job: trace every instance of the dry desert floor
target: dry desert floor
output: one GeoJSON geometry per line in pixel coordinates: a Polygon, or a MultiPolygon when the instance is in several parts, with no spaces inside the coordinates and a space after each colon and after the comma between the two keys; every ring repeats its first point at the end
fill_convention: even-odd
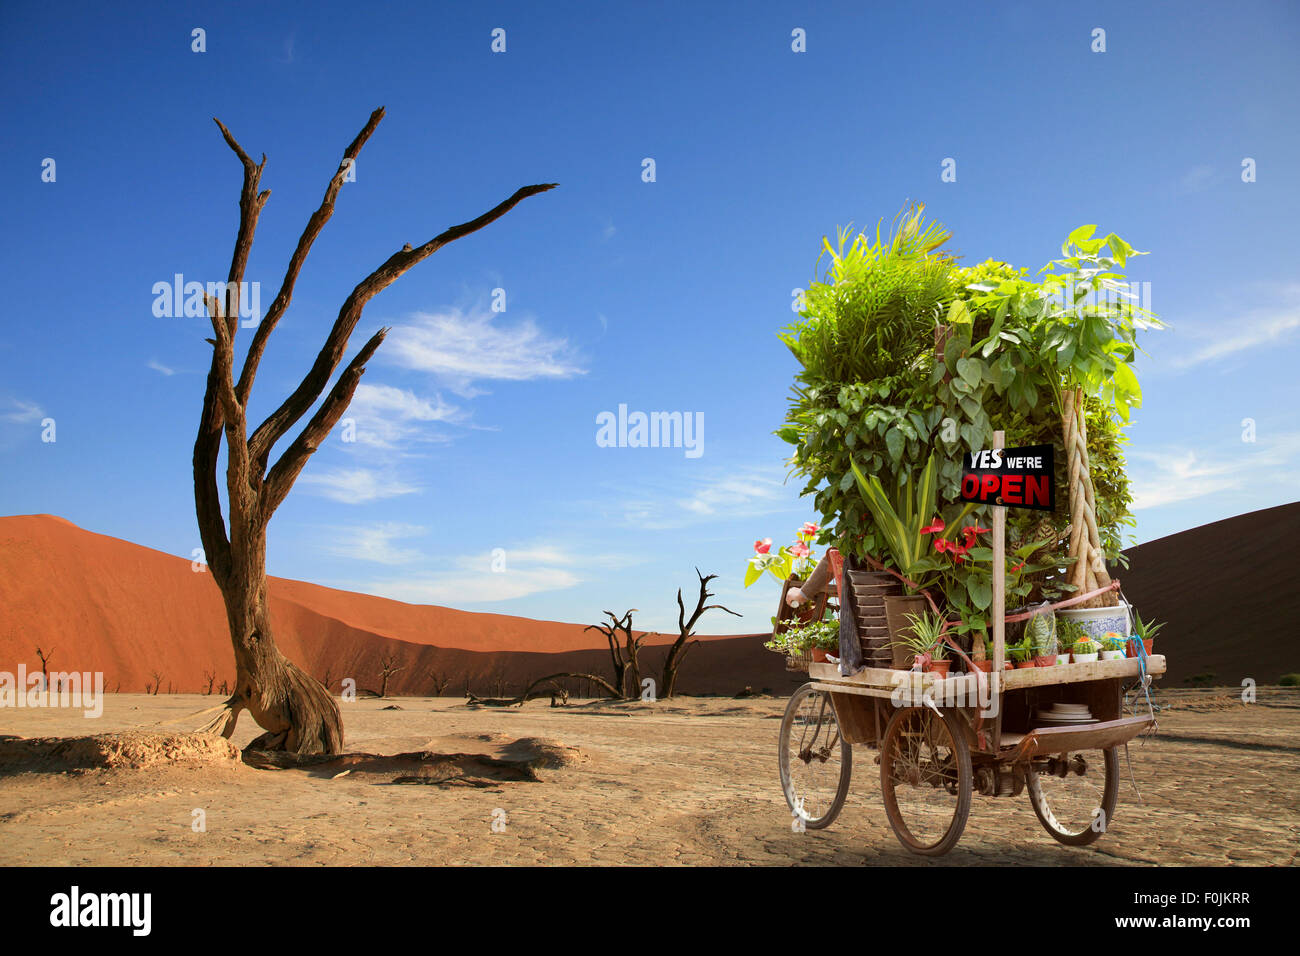
{"type": "MultiPolygon", "coordinates": [[[[578,702],[556,709],[543,699],[512,709],[470,707],[454,698],[369,699],[343,705],[348,751],[508,754],[517,741],[548,741],[565,765],[539,769],[533,781],[451,776],[432,785],[399,785],[400,769],[358,766],[356,771],[256,769],[234,760],[76,771],[8,767],[0,777],[0,865],[144,865],[737,864],[934,865],[904,852],[886,823],[873,751],[858,747],[851,794],[839,819],[826,831],[794,832],[776,777],[776,735],[785,699],[681,698],[653,703],[578,702]]],[[[1227,691],[1166,692],[1159,735],[1131,747],[1140,803],[1126,777],[1110,831],[1092,848],[1058,846],[1039,826],[1026,797],[992,799],[976,795],[962,842],[940,865],[1295,864],[1300,840],[1300,692],[1264,688],[1254,704],[1243,704],[1227,691]]],[[[181,732],[198,725],[192,715],[218,701],[216,697],[108,695],[102,717],[88,721],[77,711],[25,708],[0,710],[0,736],[30,738],[138,731],[181,732]]],[[[245,714],[233,742],[242,746],[259,731],[245,714]]]]}

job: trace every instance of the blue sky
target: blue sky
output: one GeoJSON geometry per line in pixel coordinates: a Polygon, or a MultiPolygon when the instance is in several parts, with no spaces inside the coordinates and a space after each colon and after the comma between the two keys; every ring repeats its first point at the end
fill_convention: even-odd
{"type": "Polygon", "coordinates": [[[360,441],[323,446],[270,526],[271,573],[413,601],[584,623],[635,606],[640,627],[673,628],[675,588],[695,589],[694,567],[721,574],[717,597],[746,618],[706,617],[704,631],[764,630],[777,598],[775,581],[740,588],[754,538],[786,539],[814,513],[785,475],[779,427],[796,364],[774,335],[789,319],[792,290],[810,281],[822,236],[849,222],[868,227],[915,199],[951,229],[965,262],[993,256],[1038,270],[1074,226],[1092,222],[1153,253],[1132,264],[1170,330],[1149,336],[1130,457],[1142,540],[1297,498],[1300,296],[1294,228],[1300,218],[1299,9],[1295,4],[930,4],[920,16],[908,4],[171,4],[119,6],[7,3],[0,12],[0,67],[7,146],[0,155],[6,317],[0,329],[0,514],[55,513],[87,528],[187,557],[199,546],[188,466],[209,354],[207,320],[154,316],[154,283],[224,278],[236,225],[240,167],[210,119],[219,116],[251,154],[269,156],[263,186],[271,189],[247,275],[269,305],[295,242],[346,146],[377,105],[388,108],[307,265],[261,367],[249,418],[260,421],[300,379],[350,288],[394,251],[482,213],[525,183],[561,182],[488,228],[439,252],[370,303],[352,347],[381,324],[395,329],[371,365],[354,409],[360,441]],[[702,413],[704,450],[597,447],[596,415],[618,409],[702,413]],[[956,159],[957,181],[940,182],[943,159],[956,159]],[[491,52],[493,28],[506,30],[506,52],[491,52]],[[192,52],[192,29],[206,30],[206,53],[192,52]],[[806,52],[791,51],[793,29],[806,30],[806,52]],[[44,418],[56,421],[56,442],[41,442],[44,418]],[[1105,29],[1106,52],[1092,52],[1094,28],[1105,29]],[[1255,160],[1256,182],[1241,181],[1244,158],[1255,160]],[[55,182],[42,182],[43,159],[55,159],[55,182]],[[493,289],[505,289],[505,312],[492,312],[493,289]],[[655,160],[655,182],[643,182],[643,159],[655,160]]]}

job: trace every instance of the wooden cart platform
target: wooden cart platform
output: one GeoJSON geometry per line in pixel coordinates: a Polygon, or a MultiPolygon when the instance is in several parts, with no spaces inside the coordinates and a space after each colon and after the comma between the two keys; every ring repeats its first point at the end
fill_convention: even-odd
{"type": "MultiPolygon", "coordinates": [[[[838,664],[814,663],[809,666],[809,676],[818,690],[889,698],[897,693],[920,692],[933,699],[969,698],[978,688],[978,674],[961,674],[942,678],[932,672],[918,672],[880,668],[866,668],[854,676],[839,675],[838,664]]],[[[985,675],[992,690],[1006,691],[1099,680],[1137,678],[1141,672],[1139,658],[1123,658],[1115,660],[1004,670],[999,674],[991,672],[985,675]]],[[[1145,671],[1153,677],[1164,675],[1166,668],[1164,655],[1149,655],[1145,671]]]]}

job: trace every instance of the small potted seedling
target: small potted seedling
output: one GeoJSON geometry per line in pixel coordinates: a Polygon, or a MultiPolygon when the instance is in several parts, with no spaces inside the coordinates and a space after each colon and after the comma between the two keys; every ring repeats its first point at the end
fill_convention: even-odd
{"type": "Polygon", "coordinates": [[[924,669],[935,674],[940,678],[947,677],[950,661],[947,657],[947,647],[942,638],[945,628],[945,623],[942,616],[930,612],[906,615],[909,623],[897,641],[891,642],[890,647],[901,647],[912,656],[914,667],[916,659],[929,660],[924,669]]]}
{"type": "Polygon", "coordinates": [[[1133,615],[1134,619],[1133,632],[1127,644],[1127,653],[1129,657],[1138,657],[1137,641],[1141,641],[1144,652],[1149,657],[1153,652],[1153,645],[1154,639],[1164,624],[1153,622],[1143,621],[1136,610],[1133,615]]]}

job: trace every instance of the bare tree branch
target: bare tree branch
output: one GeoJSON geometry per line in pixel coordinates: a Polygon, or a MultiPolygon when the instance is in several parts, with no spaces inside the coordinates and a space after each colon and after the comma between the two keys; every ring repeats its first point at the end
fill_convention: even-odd
{"type": "Polygon", "coordinates": [[[256,329],[235,391],[241,403],[246,403],[263,353],[270,335],[289,306],[297,279],[314,242],[332,215],[336,199],[346,175],[363,147],[385,115],[384,106],[373,111],[365,126],[345,151],[344,157],[329,184],[321,204],[309,219],[291,258],[279,291],[256,329]]]}
{"type": "Polygon", "coordinates": [[[411,268],[451,242],[480,229],[500,218],[525,199],[554,188],[557,184],[540,184],[520,188],[509,198],[475,219],[449,229],[415,249],[405,248],[397,252],[356,286],[340,310],[338,317],[312,368],[294,392],[254,431],[249,443],[254,461],[264,464],[272,447],[312,405],[320,395],[341,359],[350,336],[357,324],[368,301],[411,268]]]}

